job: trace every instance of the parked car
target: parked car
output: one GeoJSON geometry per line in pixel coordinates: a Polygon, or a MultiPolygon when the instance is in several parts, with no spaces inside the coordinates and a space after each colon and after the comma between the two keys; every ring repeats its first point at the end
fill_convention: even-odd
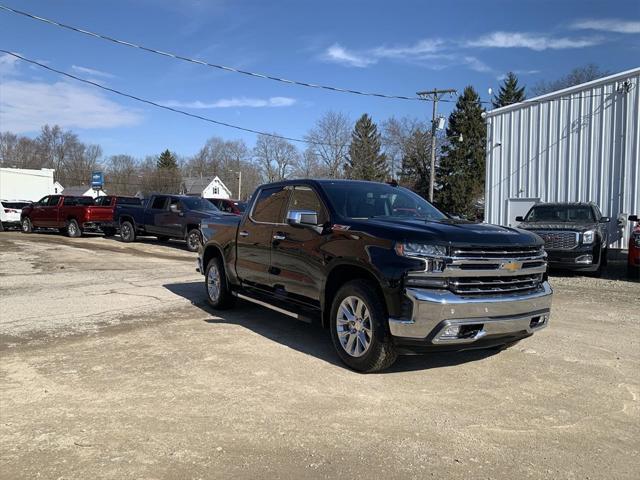
{"type": "Polygon", "coordinates": [[[136,197],[116,196],[109,195],[105,196],[97,197],[94,202],[95,205],[107,208],[110,210],[111,214],[109,219],[99,223],[99,227],[106,237],[114,236],[117,233],[118,225],[114,218],[116,207],[118,205],[141,205],[142,201],[141,199],[136,197]]]}
{"type": "Polygon", "coordinates": [[[30,204],[32,202],[19,200],[0,200],[0,231],[10,228],[20,228],[21,222],[20,220],[22,208],[30,204]]]}
{"type": "Polygon", "coordinates": [[[220,213],[218,209],[205,199],[199,197],[163,194],[154,194],[142,205],[116,204],[114,218],[119,228],[122,241],[127,242],[134,242],[137,236],[155,236],[162,241],[170,239],[181,239],[186,241],[188,250],[193,252],[197,251],[202,241],[200,229],[200,221],[220,213]]]}
{"type": "Polygon", "coordinates": [[[630,236],[628,248],[628,272],[630,277],[638,277],[640,273],[640,223],[637,215],[629,215],[628,220],[636,223],[635,227],[630,236]]]}
{"type": "Polygon", "coordinates": [[[550,267],[600,273],[607,263],[608,241],[608,228],[609,218],[602,215],[598,206],[594,203],[538,203],[531,208],[524,218],[520,216],[516,217],[516,221],[520,223],[518,227],[538,234],[544,241],[550,267]]]}
{"type": "Polygon", "coordinates": [[[23,208],[21,214],[22,232],[29,233],[38,228],[57,228],[61,233],[65,233],[70,237],[80,237],[84,231],[98,231],[100,225],[112,220],[112,211],[108,207],[96,206],[92,197],[82,196],[50,195],[23,208]]]}
{"type": "Polygon", "coordinates": [[[221,211],[238,215],[242,215],[246,209],[247,203],[243,201],[238,200],[228,199],[210,198],[209,201],[221,211]]]}
{"type": "Polygon", "coordinates": [[[338,355],[347,366],[365,372],[381,370],[391,365],[398,354],[439,350],[461,350],[481,348],[504,348],[546,326],[549,320],[552,291],[546,279],[546,256],[541,238],[530,232],[504,227],[450,219],[422,198],[403,187],[372,182],[337,180],[294,180],[259,186],[243,216],[225,216],[203,220],[201,227],[205,242],[198,259],[198,270],[204,274],[207,300],[216,309],[229,307],[237,296],[295,318],[316,320],[329,329],[338,355]]]}

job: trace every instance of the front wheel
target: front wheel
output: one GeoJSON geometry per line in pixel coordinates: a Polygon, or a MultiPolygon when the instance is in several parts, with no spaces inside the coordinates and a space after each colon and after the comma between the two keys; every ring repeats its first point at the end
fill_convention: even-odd
{"type": "Polygon", "coordinates": [[[72,219],[68,221],[66,228],[67,236],[71,238],[77,238],[82,236],[82,232],[76,220],[72,219]]]}
{"type": "Polygon", "coordinates": [[[202,238],[199,229],[191,229],[187,234],[186,241],[187,245],[187,249],[191,252],[197,252],[199,248],[202,243],[202,238]]]}
{"type": "Polygon", "coordinates": [[[376,291],[375,285],[365,280],[354,280],[343,285],[336,294],[332,304],[330,322],[332,340],[339,356],[345,364],[356,371],[365,372],[374,372],[386,369],[393,364],[398,356],[388,330],[386,310],[376,291]]]}
{"type": "Polygon", "coordinates": [[[214,308],[219,309],[224,309],[230,307],[233,303],[234,298],[231,294],[222,261],[219,257],[214,257],[209,262],[205,271],[205,284],[208,303],[214,308]]]}
{"type": "Polygon", "coordinates": [[[21,228],[23,233],[32,233],[33,229],[33,227],[32,223],[28,217],[24,217],[22,220],[21,224],[21,228]]]}
{"type": "Polygon", "coordinates": [[[123,221],[120,227],[120,236],[122,241],[128,243],[135,241],[136,236],[135,229],[133,225],[130,221],[123,221]]]}

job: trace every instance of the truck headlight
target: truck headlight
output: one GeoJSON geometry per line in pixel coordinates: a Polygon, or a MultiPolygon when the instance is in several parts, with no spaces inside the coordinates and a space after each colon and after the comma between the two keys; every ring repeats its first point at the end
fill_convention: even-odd
{"type": "Polygon", "coordinates": [[[585,231],[582,235],[582,240],[583,244],[590,244],[594,242],[595,235],[595,231],[593,230],[587,230],[589,231],[585,231]]]}
{"type": "Polygon", "coordinates": [[[447,250],[445,246],[409,242],[407,243],[397,243],[395,248],[397,255],[423,260],[425,263],[425,272],[442,272],[444,268],[444,257],[446,256],[447,250]]]}

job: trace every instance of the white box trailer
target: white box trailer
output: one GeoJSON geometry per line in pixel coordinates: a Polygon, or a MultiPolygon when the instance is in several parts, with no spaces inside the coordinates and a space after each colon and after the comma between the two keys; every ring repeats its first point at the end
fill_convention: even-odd
{"type": "Polygon", "coordinates": [[[42,169],[38,170],[32,169],[0,168],[0,199],[9,200],[21,200],[36,201],[47,195],[56,193],[53,178],[54,169],[42,169]]]}

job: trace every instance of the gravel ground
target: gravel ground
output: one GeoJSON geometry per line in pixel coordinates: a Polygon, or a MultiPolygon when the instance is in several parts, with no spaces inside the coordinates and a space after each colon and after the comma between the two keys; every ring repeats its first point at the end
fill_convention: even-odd
{"type": "Polygon", "coordinates": [[[343,368],[337,361],[327,332],[243,302],[221,316],[204,307],[201,277],[194,271],[195,259],[178,241],[165,245],[149,241],[129,245],[99,237],[73,239],[47,234],[1,233],[0,244],[0,478],[116,478],[120,479],[247,478],[474,478],[637,479],[640,466],[640,283],[617,278],[622,266],[613,266],[605,279],[559,274],[551,278],[555,293],[551,326],[503,353],[477,352],[403,357],[385,374],[360,375],[343,368]]]}

